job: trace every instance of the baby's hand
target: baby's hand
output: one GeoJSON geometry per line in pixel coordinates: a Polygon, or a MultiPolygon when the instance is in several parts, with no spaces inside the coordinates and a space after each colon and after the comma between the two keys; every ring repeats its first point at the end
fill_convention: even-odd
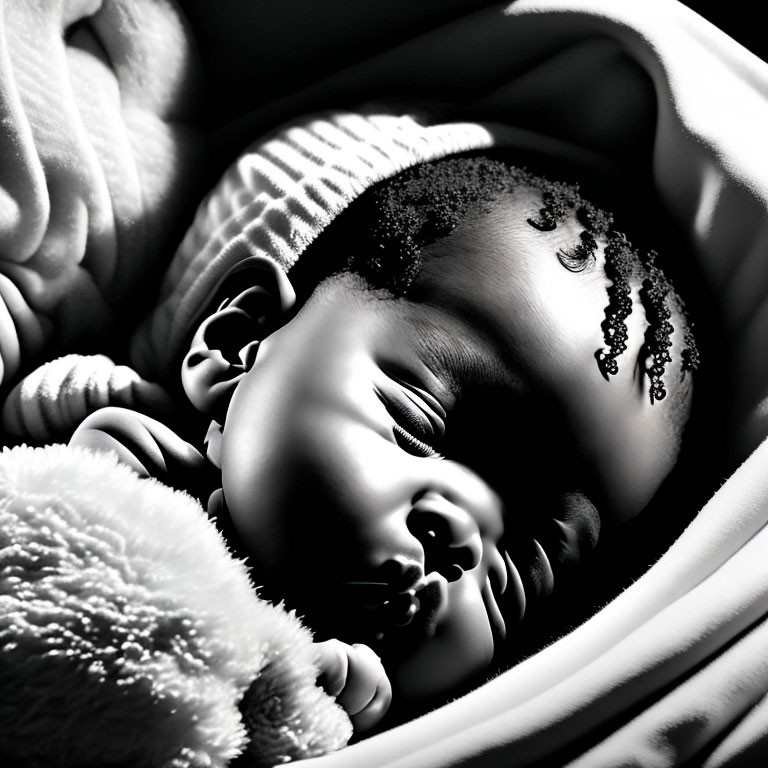
{"type": "Polygon", "coordinates": [[[337,702],[349,715],[356,732],[365,731],[380,721],[389,707],[392,695],[391,685],[380,659],[370,647],[359,643],[351,645],[334,639],[315,644],[319,653],[320,674],[317,681],[328,694],[335,697],[337,702]]]}
{"type": "Polygon", "coordinates": [[[193,491],[196,483],[205,469],[205,460],[197,450],[162,423],[141,413],[121,407],[105,407],[86,417],[73,434],[69,442],[70,446],[83,447],[95,452],[112,452],[120,462],[133,470],[141,477],[153,477],[172,487],[193,491]]]}

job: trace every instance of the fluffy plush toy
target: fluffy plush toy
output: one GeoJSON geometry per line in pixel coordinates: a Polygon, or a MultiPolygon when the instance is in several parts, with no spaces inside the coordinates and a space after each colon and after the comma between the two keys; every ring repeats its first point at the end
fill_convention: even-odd
{"type": "Polygon", "coordinates": [[[242,563],[231,556],[217,531],[196,501],[155,481],[140,479],[112,458],[56,445],[43,448],[18,447],[0,453],[0,735],[0,763],[5,766],[82,765],[183,768],[224,766],[244,751],[260,766],[316,755],[344,746],[352,733],[347,715],[316,685],[317,667],[311,635],[296,616],[259,598],[242,563]]]}

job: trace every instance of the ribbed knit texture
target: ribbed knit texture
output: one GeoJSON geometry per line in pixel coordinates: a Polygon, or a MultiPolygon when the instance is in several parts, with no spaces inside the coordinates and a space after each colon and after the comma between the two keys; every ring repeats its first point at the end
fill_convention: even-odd
{"type": "Polygon", "coordinates": [[[250,148],[230,168],[200,207],[194,222],[180,246],[163,283],[159,306],[135,336],[132,352],[134,365],[144,375],[162,380],[174,372],[188,333],[225,275],[235,265],[251,255],[267,257],[287,271],[325,227],[359,195],[375,183],[419,163],[455,153],[489,147],[495,142],[490,130],[476,123],[422,125],[410,115],[346,113],[316,116],[291,125],[250,148]]]}

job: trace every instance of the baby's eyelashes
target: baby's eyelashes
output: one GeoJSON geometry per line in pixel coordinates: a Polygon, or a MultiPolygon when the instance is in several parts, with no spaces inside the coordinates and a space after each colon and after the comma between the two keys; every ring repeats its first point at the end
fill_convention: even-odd
{"type": "Polygon", "coordinates": [[[396,421],[393,425],[393,432],[396,441],[401,448],[414,455],[429,458],[443,458],[441,454],[434,449],[431,445],[417,438],[398,423],[396,421]]]}
{"type": "Polygon", "coordinates": [[[398,377],[389,376],[381,385],[376,387],[376,393],[393,421],[392,428],[394,440],[404,450],[416,456],[435,458],[442,458],[438,448],[445,432],[445,412],[436,400],[423,389],[407,383],[398,377]]]}

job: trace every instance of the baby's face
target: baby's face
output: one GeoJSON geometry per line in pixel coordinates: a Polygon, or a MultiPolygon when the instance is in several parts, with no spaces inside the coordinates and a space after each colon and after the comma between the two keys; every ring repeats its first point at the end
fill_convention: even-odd
{"type": "Polygon", "coordinates": [[[407,297],[395,300],[366,290],[357,276],[345,275],[325,282],[293,319],[263,342],[253,367],[238,386],[227,415],[221,448],[223,488],[233,523],[270,583],[277,585],[320,634],[371,644],[384,658],[396,695],[413,699],[448,690],[481,674],[503,642],[513,637],[528,605],[556,587],[564,569],[595,544],[599,527],[629,519],[646,505],[675,462],[690,401],[690,380],[681,370],[682,332],[675,331],[664,400],[651,402],[644,343],[645,317],[637,296],[628,322],[628,348],[619,359],[619,373],[606,381],[596,363],[595,352],[603,346],[602,325],[607,298],[601,251],[594,269],[571,273],[557,260],[557,248],[577,242],[579,225],[564,223],[552,232],[540,232],[525,223],[532,210],[527,197],[510,197],[480,225],[454,235],[451,251],[429,258],[407,297]]]}

